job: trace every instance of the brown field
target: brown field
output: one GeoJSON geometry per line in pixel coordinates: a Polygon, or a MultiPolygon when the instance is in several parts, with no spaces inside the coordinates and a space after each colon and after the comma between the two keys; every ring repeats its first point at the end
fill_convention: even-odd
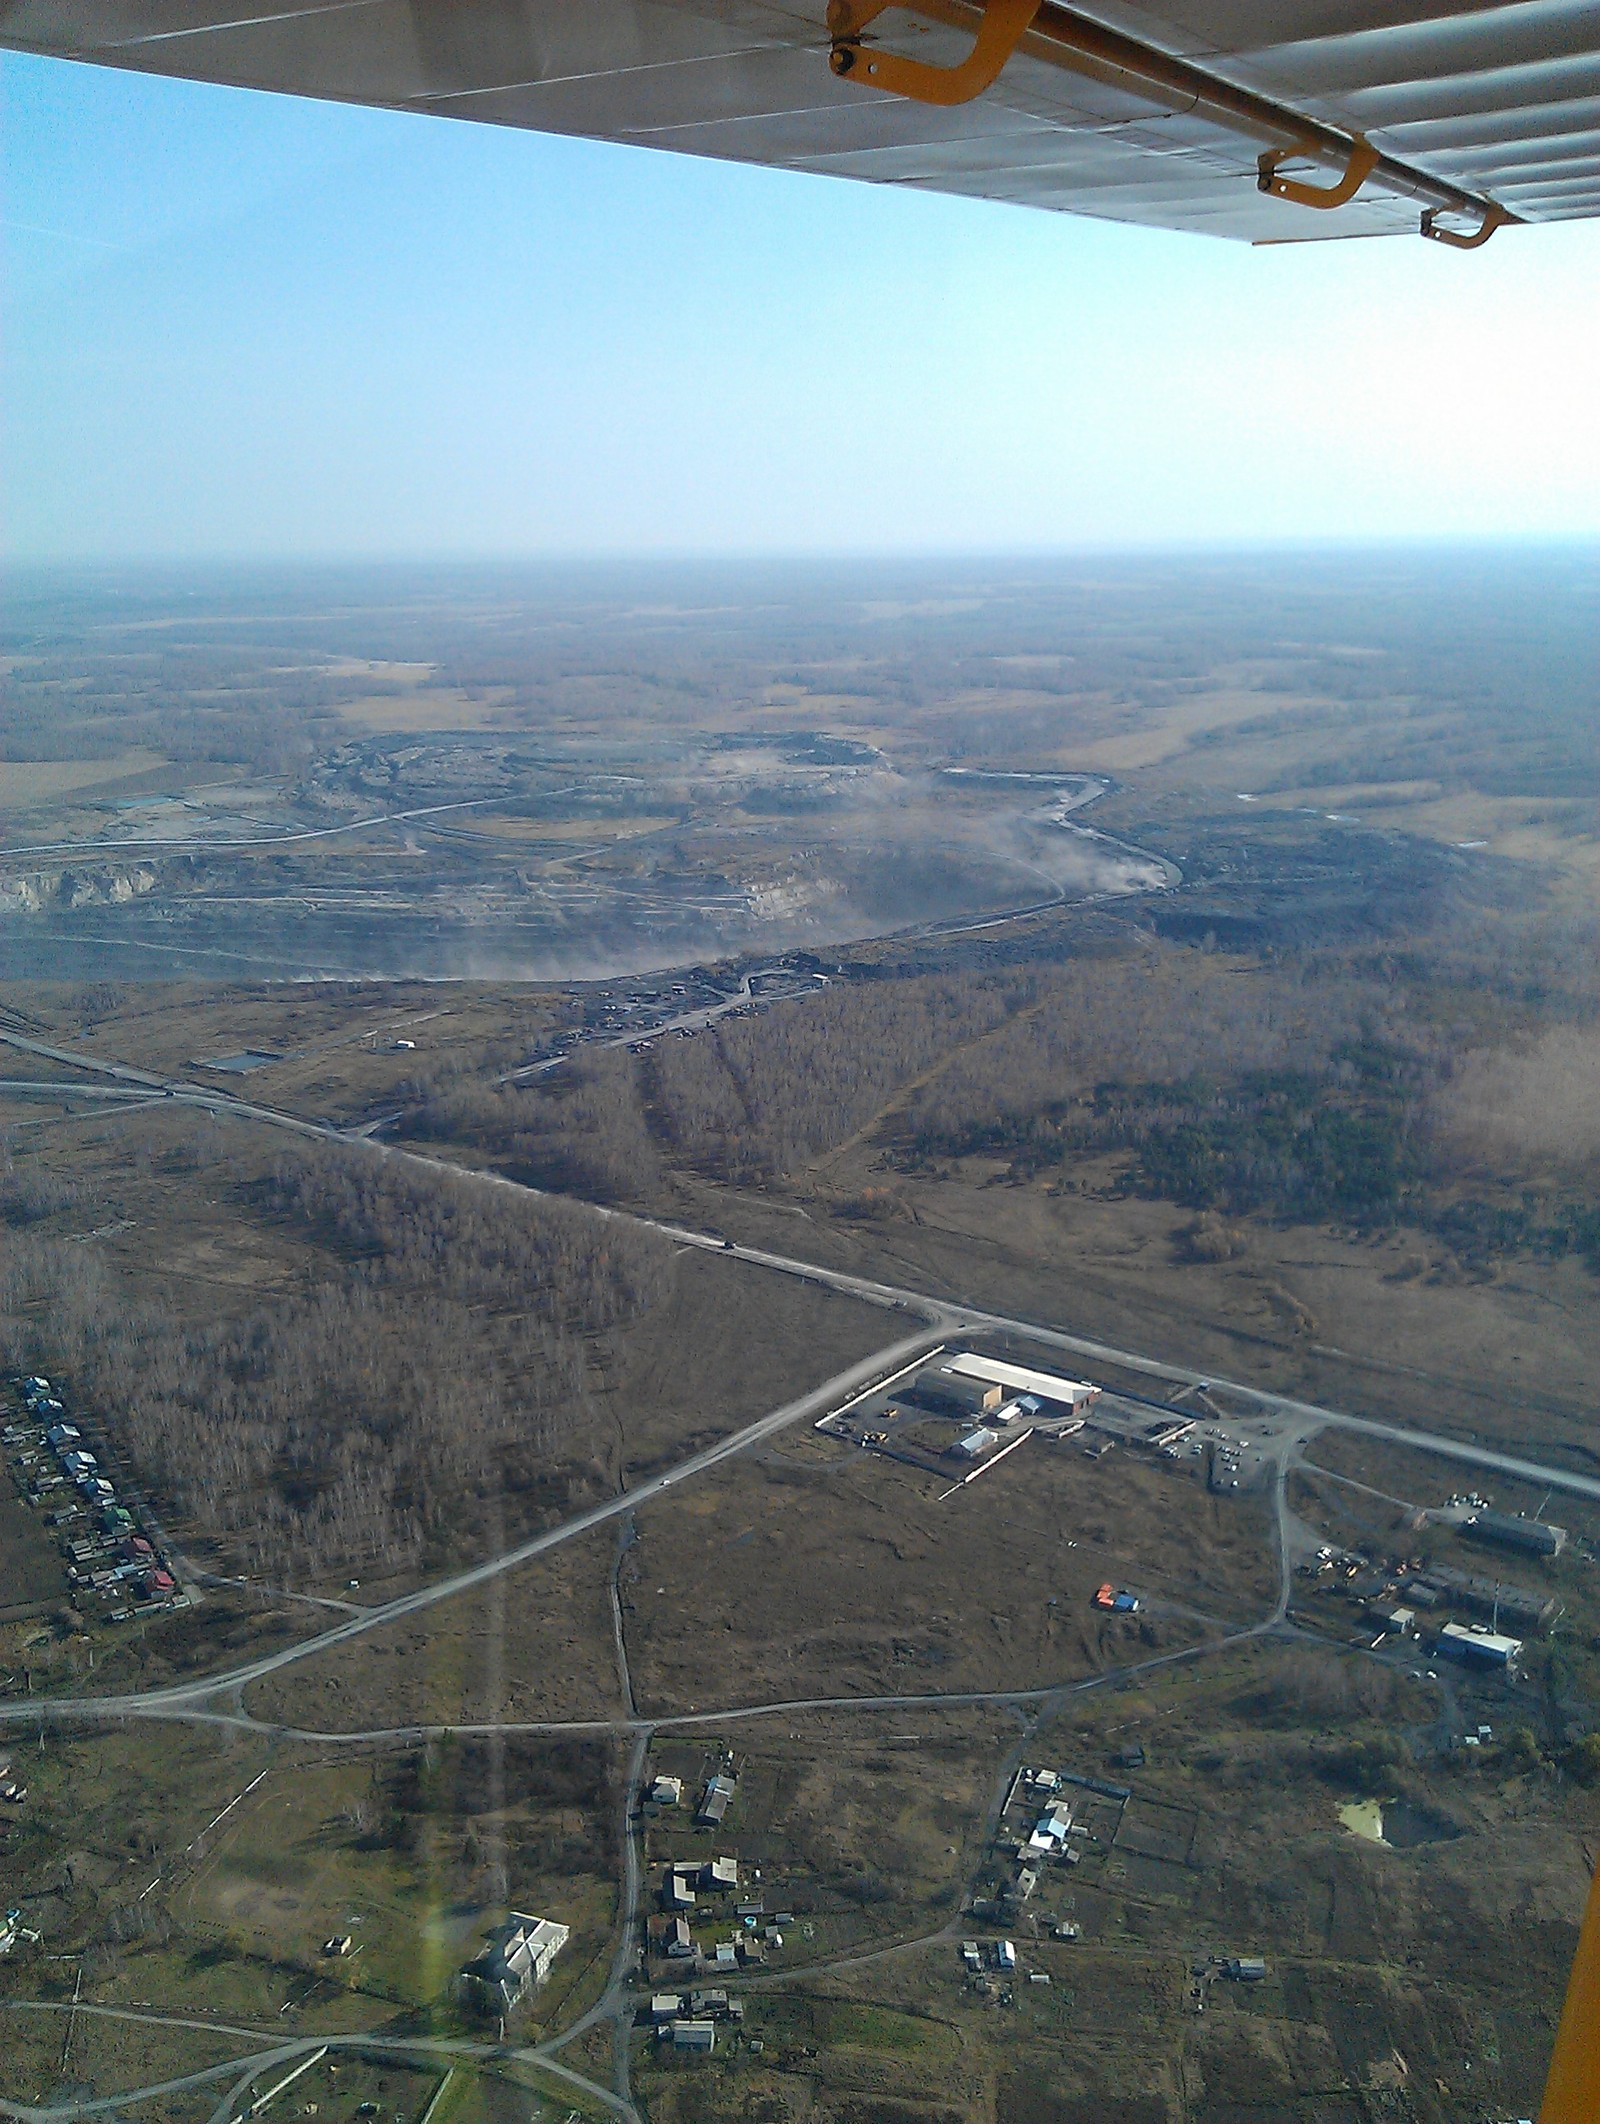
{"type": "Polygon", "coordinates": [[[1129,1350],[1386,1420],[1468,1435],[1525,1455],[1537,1444],[1583,1454],[1592,1446],[1591,1383],[1600,1367],[1600,1316],[1592,1274],[1579,1263],[1517,1259],[1487,1274],[1464,1272],[1443,1246],[1408,1230],[1363,1237],[1320,1226],[1246,1228],[1237,1259],[1215,1264],[1191,1259],[1182,1241],[1193,1214],[1165,1203],[1108,1195],[1093,1164],[1053,1180],[998,1184],[998,1168],[974,1158],[937,1175],[885,1174],[870,1142],[830,1161],[816,1210],[881,1190],[887,1213],[870,1219],[813,1214],[797,1250],[796,1222],[763,1198],[677,1181],[676,1215],[724,1226],[740,1239],[1100,1339],[1129,1350]]]}
{"type": "Polygon", "coordinates": [[[298,1663],[251,1687],[246,1698],[252,1715],[319,1734],[422,1725],[458,1726],[493,1721],[612,1719],[624,1714],[614,1654],[607,1582],[617,1538],[613,1529],[602,1529],[490,1583],[485,1589],[435,1605],[414,1618],[368,1632],[353,1643],[298,1663]]]}
{"type": "Polygon", "coordinates": [[[682,821],[670,815],[591,820],[580,819],[551,821],[482,813],[474,815],[473,830],[507,840],[539,844],[548,842],[560,845],[617,842],[639,838],[678,826],[682,821]]]}
{"type": "Polygon", "coordinates": [[[91,789],[110,788],[122,782],[148,775],[170,764],[158,752],[135,750],[105,757],[46,761],[0,760],[0,809],[29,810],[55,799],[78,796],[91,789]]]}
{"type": "Polygon", "coordinates": [[[733,1703],[839,1695],[897,1695],[1056,1686],[1253,1622],[1271,1603],[1273,1579],[1259,1509],[1207,1498],[1197,1481],[1139,1466],[1120,1453],[1093,1465],[1072,1445],[1031,1444],[944,1504],[939,1480],[872,1454],[795,1465],[783,1448],[720,1471],[638,1516],[639,1540],[624,1577],[630,1663],[641,1708],[658,1715],[733,1703]],[[1113,1575],[1143,1593],[1150,1613],[1134,1622],[1095,1613],[1092,1590],[1113,1575]]]}
{"type": "Polygon", "coordinates": [[[20,1649],[20,1633],[13,1644],[7,1638],[26,1629],[30,1617],[46,1613],[65,1599],[67,1589],[61,1560],[40,1516],[26,1505],[7,1479],[0,1482],[0,1615],[6,1619],[0,1630],[0,1658],[10,1663],[20,1649]]]}
{"type": "MultiPolygon", "coordinates": [[[[1252,1622],[1270,1603],[1274,1580],[1259,1503],[1209,1499],[1198,1480],[1120,1454],[1091,1465],[1074,1445],[1034,1444],[942,1506],[939,1481],[877,1456],[844,1455],[805,1427],[763,1452],[640,1509],[620,1580],[633,1690],[641,1711],[655,1716],[780,1699],[1057,1686],[1252,1622]],[[1108,1575],[1139,1589],[1148,1611],[1137,1623],[1096,1615],[1089,1596],[1108,1575]],[[707,1702],[708,1650],[715,1647],[715,1692],[707,1702]]],[[[327,1732],[426,1723],[616,1718],[621,1712],[606,1588],[618,1536],[603,1528],[502,1579],[255,1684],[249,1702],[255,1715],[327,1732]]]]}
{"type": "Polygon", "coordinates": [[[1161,765],[1185,753],[1198,735],[1290,716],[1309,705],[1307,699],[1223,684],[1150,713],[1131,712],[1126,719],[1132,726],[1124,734],[1094,739],[1086,745],[1075,744],[1062,764],[1121,774],[1161,765]]]}
{"type": "Polygon", "coordinates": [[[509,689],[493,689],[475,698],[457,689],[417,686],[395,695],[377,695],[341,701],[339,714],[368,733],[405,735],[493,729],[504,726],[509,689]]]}

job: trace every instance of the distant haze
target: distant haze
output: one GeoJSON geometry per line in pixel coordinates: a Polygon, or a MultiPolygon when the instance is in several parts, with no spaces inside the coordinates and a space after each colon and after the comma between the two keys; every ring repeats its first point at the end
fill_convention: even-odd
{"type": "Polygon", "coordinates": [[[1600,226],[1510,230],[1470,257],[1404,239],[1259,250],[952,199],[8,57],[5,204],[7,542],[14,556],[478,556],[598,553],[1026,550],[1220,540],[1573,535],[1600,529],[1600,413],[1591,370],[1600,335],[1600,226]]]}

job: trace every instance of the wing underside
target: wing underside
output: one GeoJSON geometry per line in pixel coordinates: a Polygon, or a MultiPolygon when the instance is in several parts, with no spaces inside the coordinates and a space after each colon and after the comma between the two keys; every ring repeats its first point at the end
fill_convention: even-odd
{"type": "Polygon", "coordinates": [[[297,5],[232,0],[0,0],[0,43],[21,50],[242,86],[444,115],[1259,241],[1416,231],[1426,214],[1443,240],[1465,241],[1506,221],[1552,221],[1600,211],[1600,10],[1593,0],[1399,0],[1159,0],[1159,7],[1022,5],[1019,32],[982,92],[957,100],[962,66],[1015,0],[963,0],[834,0],[831,30],[822,0],[307,0],[297,5]],[[896,94],[869,78],[880,55],[921,85],[896,94]]]}

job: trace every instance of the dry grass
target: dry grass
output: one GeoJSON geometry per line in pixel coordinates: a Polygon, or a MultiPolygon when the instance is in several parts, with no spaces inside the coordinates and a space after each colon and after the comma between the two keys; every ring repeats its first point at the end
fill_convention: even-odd
{"type": "Polygon", "coordinates": [[[25,809],[65,795],[141,777],[168,764],[160,753],[136,750],[106,758],[35,761],[0,761],[0,808],[25,809]]]}
{"type": "Polygon", "coordinates": [[[470,731],[502,727],[508,691],[502,690],[474,700],[458,689],[420,687],[397,695],[378,695],[339,703],[339,716],[371,733],[417,734],[435,732],[470,731]]]}
{"type": "Polygon", "coordinates": [[[1136,711],[1127,730],[1107,738],[1070,748],[1073,766],[1119,773],[1156,765],[1182,752],[1202,733],[1294,712],[1309,705],[1304,698],[1247,689],[1224,687],[1175,701],[1155,713],[1136,711]]]}
{"type": "Polygon", "coordinates": [[[673,815],[620,818],[577,818],[562,820],[517,817],[483,812],[472,819],[472,831],[530,843],[561,842],[585,843],[631,839],[681,824],[673,815]]]}

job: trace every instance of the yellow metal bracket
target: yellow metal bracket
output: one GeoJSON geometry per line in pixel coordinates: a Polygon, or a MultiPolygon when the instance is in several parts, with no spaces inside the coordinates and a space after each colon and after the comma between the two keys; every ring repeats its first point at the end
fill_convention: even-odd
{"type": "Polygon", "coordinates": [[[1426,209],[1421,216],[1420,232],[1424,237],[1459,249],[1475,249],[1486,243],[1498,227],[1510,219],[1505,209],[1492,201],[1484,207],[1479,227],[1469,234],[1438,225],[1438,209],[1426,209]]]}
{"type": "Polygon", "coordinates": [[[1258,189],[1264,193],[1300,205],[1323,210],[1337,208],[1352,200],[1380,160],[1379,152],[1361,135],[1356,135],[1352,143],[1346,168],[1342,176],[1332,185],[1313,185],[1280,174],[1280,164],[1308,152],[1302,149],[1271,150],[1260,156],[1258,164],[1258,189]]]}
{"type": "Polygon", "coordinates": [[[829,0],[828,21],[833,37],[829,63],[836,76],[864,81],[890,92],[924,104],[951,106],[971,101],[996,81],[1039,10],[1041,0],[987,0],[970,55],[954,67],[940,67],[862,45],[859,34],[866,23],[882,12],[890,0],[829,0]]]}

